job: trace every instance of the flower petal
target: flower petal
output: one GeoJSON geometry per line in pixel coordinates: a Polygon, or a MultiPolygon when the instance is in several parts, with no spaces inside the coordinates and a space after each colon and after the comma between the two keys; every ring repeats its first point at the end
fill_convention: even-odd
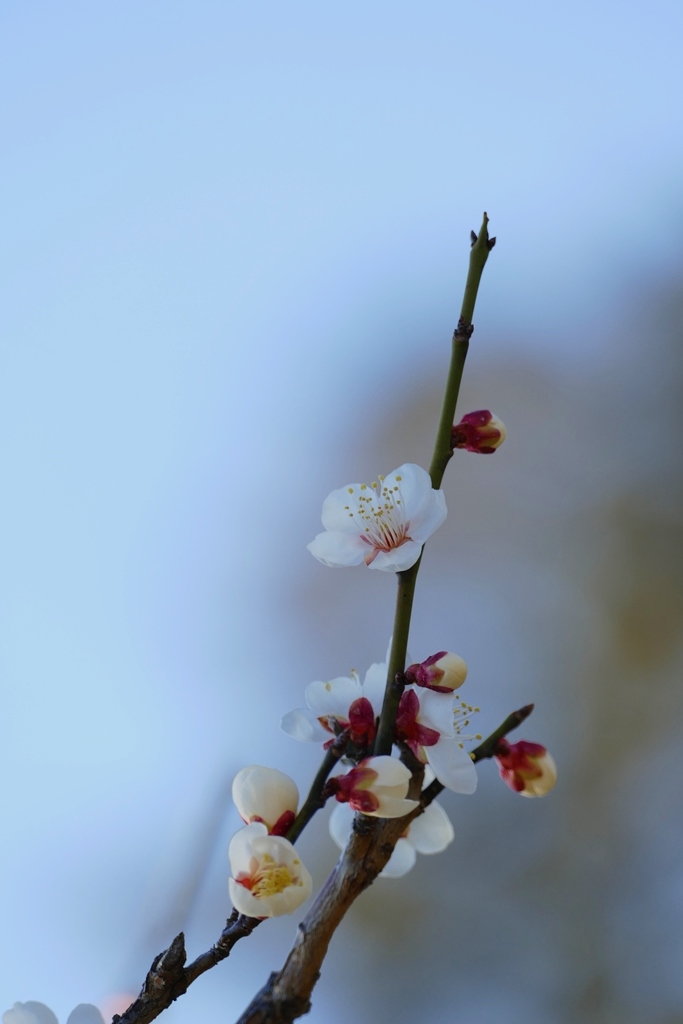
{"type": "Polygon", "coordinates": [[[379,805],[376,811],[363,811],[365,815],[383,818],[392,818],[403,817],[408,814],[418,806],[419,801],[405,799],[397,796],[389,795],[384,795],[377,793],[379,805]]]}
{"type": "Polygon", "coordinates": [[[51,1009],[44,1004],[36,1001],[28,1001],[24,1003],[16,1002],[12,1008],[4,1012],[2,1016],[3,1024],[58,1024],[57,1018],[51,1009]]]}
{"type": "Polygon", "coordinates": [[[358,521],[354,514],[358,507],[358,497],[361,493],[369,490],[367,486],[359,483],[353,483],[332,491],[323,502],[322,513],[322,524],[328,532],[359,533],[358,521]]]}
{"type": "Polygon", "coordinates": [[[438,731],[442,736],[453,737],[455,733],[453,721],[454,701],[453,695],[449,693],[445,694],[419,687],[416,691],[419,701],[420,709],[418,715],[419,722],[438,731]]]}
{"type": "Polygon", "coordinates": [[[332,716],[347,718],[350,705],[357,699],[363,695],[362,690],[358,677],[340,677],[327,681],[315,681],[309,684],[305,691],[306,702],[311,710],[317,717],[332,716]]]}
{"type": "Polygon", "coordinates": [[[369,568],[393,572],[400,572],[412,567],[419,558],[423,542],[418,543],[410,539],[403,542],[399,547],[393,548],[389,551],[379,551],[369,566],[369,568]]]}
{"type": "Polygon", "coordinates": [[[406,793],[411,777],[411,772],[398,758],[387,755],[381,755],[374,757],[369,757],[360,763],[359,767],[372,769],[376,774],[376,779],[373,783],[372,788],[383,787],[402,787],[404,795],[406,793]]]}
{"type": "Polygon", "coordinates": [[[72,1011],[67,1019],[66,1024],[105,1024],[100,1010],[96,1006],[92,1004],[83,1003],[77,1005],[72,1011]]]}
{"type": "Polygon", "coordinates": [[[431,479],[428,472],[418,465],[409,463],[402,465],[383,479],[383,487],[393,490],[395,486],[399,488],[405,519],[410,521],[433,491],[431,479]]]}
{"type": "Polygon", "coordinates": [[[415,849],[407,839],[400,838],[397,843],[393,852],[386,866],[381,872],[379,877],[384,878],[396,878],[401,877],[411,870],[415,863],[416,859],[416,853],[415,849]]]}
{"type": "Polygon", "coordinates": [[[267,835],[267,826],[262,823],[254,822],[238,830],[231,839],[228,850],[228,855],[232,870],[234,874],[239,874],[252,856],[252,847],[256,838],[267,835]]]}
{"type": "Polygon", "coordinates": [[[303,741],[313,741],[320,742],[330,738],[330,734],[320,724],[317,717],[309,708],[293,710],[284,715],[281,720],[280,726],[283,731],[295,739],[303,741]]]}
{"type": "Polygon", "coordinates": [[[367,670],[362,686],[362,693],[370,702],[377,717],[381,713],[387,679],[387,663],[374,663],[367,670]]]}
{"type": "Polygon", "coordinates": [[[307,548],[316,559],[330,567],[344,567],[360,564],[368,551],[368,545],[363,541],[358,533],[352,534],[343,533],[338,530],[318,534],[314,540],[308,544],[307,548]]]}
{"type": "Polygon", "coordinates": [[[418,544],[423,544],[443,523],[447,516],[447,508],[443,491],[432,490],[429,494],[424,497],[420,506],[410,518],[410,535],[418,544]]]}
{"type": "Polygon", "coordinates": [[[263,911],[262,901],[253,896],[251,892],[244,886],[238,883],[234,878],[230,877],[228,881],[230,899],[235,909],[241,914],[251,917],[257,918],[271,916],[263,911]]]}
{"type": "Polygon", "coordinates": [[[295,815],[298,809],[299,795],[297,785],[290,776],[276,769],[258,765],[249,765],[239,771],[233,780],[232,789],[233,800],[242,819],[247,822],[254,818],[260,819],[271,832],[282,815],[289,811],[295,815]]]}
{"type": "Polygon", "coordinates": [[[347,803],[336,803],[330,816],[328,824],[329,830],[331,837],[337,846],[342,850],[345,848],[347,842],[353,825],[354,813],[347,803]]]}
{"type": "Polygon", "coordinates": [[[446,737],[442,737],[440,741],[433,746],[425,747],[425,752],[429,762],[438,780],[447,788],[462,794],[471,794],[476,790],[477,782],[477,773],[469,754],[462,748],[457,740],[446,737]]]}
{"type": "Polygon", "coordinates": [[[451,822],[442,806],[434,800],[425,810],[423,814],[419,816],[411,823],[407,839],[420,854],[434,854],[442,851],[454,840],[454,831],[451,822]]]}

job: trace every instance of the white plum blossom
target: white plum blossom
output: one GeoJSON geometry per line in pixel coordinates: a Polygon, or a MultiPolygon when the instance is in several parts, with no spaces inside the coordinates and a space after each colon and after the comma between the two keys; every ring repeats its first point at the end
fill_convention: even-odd
{"type": "Polygon", "coordinates": [[[329,681],[315,681],[308,685],[305,692],[306,708],[296,709],[286,714],[281,721],[281,729],[297,740],[331,743],[336,735],[348,728],[350,741],[359,749],[369,749],[373,743],[376,729],[375,722],[381,711],[387,675],[386,663],[375,663],[367,670],[362,684],[356,671],[347,677],[338,677],[329,681]]]}
{"type": "Polygon", "coordinates": [[[463,702],[456,703],[451,695],[439,693],[429,689],[408,687],[401,697],[396,722],[396,738],[407,745],[419,760],[430,765],[437,779],[447,788],[462,794],[472,794],[477,785],[477,774],[473,763],[463,744],[462,726],[469,723],[468,716],[476,710],[463,702]]]}
{"type": "MultiPolygon", "coordinates": [[[[433,801],[421,814],[411,822],[403,835],[398,841],[388,862],[379,876],[386,878],[395,878],[403,876],[414,866],[417,853],[428,854],[435,854],[443,851],[454,839],[453,827],[444,809],[437,801],[433,801]]],[[[340,849],[344,849],[351,830],[354,814],[349,804],[336,804],[329,819],[329,829],[332,838],[340,849]]]]}
{"type": "Polygon", "coordinates": [[[241,914],[256,918],[266,918],[292,913],[309,897],[312,887],[312,880],[308,871],[301,861],[293,845],[283,837],[269,835],[265,823],[255,822],[236,832],[230,843],[229,854],[232,876],[229,880],[230,896],[234,906],[241,914]]]}
{"type": "MultiPolygon", "coordinates": [[[[463,728],[469,725],[470,717],[479,710],[449,692],[441,692],[424,686],[408,685],[402,695],[396,721],[395,742],[407,744],[419,760],[432,766],[436,776],[445,787],[462,794],[474,793],[477,783],[477,775],[472,760],[464,748],[464,740],[482,738],[464,733],[463,728]]],[[[349,740],[358,750],[370,752],[376,733],[376,721],[381,711],[387,675],[387,663],[374,663],[368,670],[361,685],[358,673],[324,682],[317,681],[306,687],[305,696],[308,707],[291,711],[282,718],[281,727],[287,733],[298,740],[322,742],[328,747],[339,733],[348,729],[349,740]]],[[[466,672],[465,662],[453,654],[458,676],[461,684],[466,672]]]]}
{"type": "Polygon", "coordinates": [[[250,765],[240,770],[233,781],[232,790],[233,800],[242,819],[248,824],[254,821],[263,822],[267,827],[269,834],[284,836],[295,819],[298,808],[299,795],[296,783],[286,774],[276,769],[257,765],[250,765]]]}
{"type": "Polygon", "coordinates": [[[319,534],[307,548],[323,564],[333,567],[357,565],[363,562],[369,567],[392,572],[400,572],[414,565],[426,540],[444,522],[447,512],[443,491],[433,489],[429,474],[417,464],[404,464],[388,475],[371,484],[354,483],[332,492],[323,503],[322,522],[326,532],[319,534]]]}
{"type": "Polygon", "coordinates": [[[406,798],[411,778],[410,770],[395,757],[384,755],[365,759],[346,773],[329,779],[326,788],[340,803],[346,803],[355,811],[371,816],[384,818],[403,817],[418,806],[418,801],[406,798]]]}
{"type": "MultiPolygon", "coordinates": [[[[57,1017],[49,1007],[37,1001],[29,1001],[22,1003],[17,1001],[12,1008],[4,1012],[2,1016],[2,1024],[58,1024],[57,1017]]],[[[67,1019],[67,1024],[104,1024],[102,1013],[95,1005],[82,1003],[76,1006],[67,1019]]]]}

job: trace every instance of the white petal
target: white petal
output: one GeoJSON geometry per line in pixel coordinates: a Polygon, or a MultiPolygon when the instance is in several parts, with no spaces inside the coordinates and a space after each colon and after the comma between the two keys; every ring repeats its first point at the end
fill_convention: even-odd
{"type": "Polygon", "coordinates": [[[347,803],[340,803],[336,802],[334,807],[330,816],[328,826],[331,837],[335,843],[340,849],[344,849],[348,840],[353,825],[354,813],[347,803]]]}
{"type": "Polygon", "coordinates": [[[420,705],[418,717],[419,722],[438,731],[442,736],[451,737],[455,735],[453,720],[454,698],[451,693],[440,693],[421,687],[416,689],[420,705]]]}
{"type": "Polygon", "coordinates": [[[384,478],[383,486],[393,490],[397,485],[400,489],[401,499],[405,518],[411,521],[415,512],[419,510],[425,499],[433,490],[430,476],[423,468],[416,464],[404,464],[384,478]]]}
{"type": "Polygon", "coordinates": [[[268,909],[268,917],[275,917],[293,913],[310,896],[312,889],[312,878],[302,863],[299,868],[300,875],[299,884],[289,886],[281,892],[259,901],[262,905],[266,902],[268,909]]]}
{"type": "Polygon", "coordinates": [[[298,789],[293,779],[279,770],[259,765],[250,765],[240,770],[233,780],[232,791],[233,800],[242,819],[248,822],[253,816],[263,820],[270,830],[285,812],[292,811],[296,814],[299,800],[298,789]]]}
{"type": "Polygon", "coordinates": [[[16,1002],[12,1008],[4,1012],[2,1018],[3,1024],[58,1024],[56,1015],[46,1005],[36,1001],[28,1001],[24,1003],[16,1002]]]}
{"type": "Polygon", "coordinates": [[[234,834],[229,845],[228,853],[232,874],[236,875],[249,871],[249,863],[253,855],[254,842],[258,837],[267,836],[267,827],[262,823],[255,822],[244,827],[234,834]]]}
{"type": "Polygon", "coordinates": [[[398,758],[385,755],[375,757],[369,757],[362,761],[359,767],[370,768],[377,773],[377,777],[370,787],[372,791],[380,787],[401,787],[405,796],[412,775],[409,770],[398,758]]]}
{"type": "Polygon", "coordinates": [[[398,547],[386,552],[380,551],[370,564],[369,568],[383,571],[398,572],[403,571],[413,566],[420,556],[422,543],[416,543],[412,540],[407,540],[398,547]]]}
{"type": "Polygon", "coordinates": [[[454,831],[451,823],[444,809],[438,802],[434,801],[425,809],[423,814],[414,819],[410,826],[407,839],[420,854],[432,854],[441,852],[454,840],[454,831]]]}
{"type": "Polygon", "coordinates": [[[367,670],[362,686],[362,695],[370,701],[376,716],[380,714],[383,702],[387,679],[387,663],[374,663],[367,670]]]}
{"type": "Polygon", "coordinates": [[[410,519],[410,535],[416,542],[423,544],[443,523],[447,516],[447,511],[444,493],[441,490],[437,491],[433,490],[423,501],[420,507],[410,519]]]}
{"type": "Polygon", "coordinates": [[[360,533],[358,519],[354,514],[358,507],[358,497],[361,492],[369,489],[358,483],[353,483],[330,493],[323,503],[322,512],[322,521],[325,531],[351,533],[360,533]]]}
{"type": "Polygon", "coordinates": [[[364,815],[385,818],[393,818],[402,817],[408,814],[418,806],[419,801],[408,800],[395,796],[378,793],[379,805],[377,810],[372,812],[363,811],[364,815]]]}
{"type": "Polygon", "coordinates": [[[461,794],[471,794],[476,790],[477,782],[477,773],[469,754],[460,746],[457,740],[444,737],[434,745],[424,748],[429,762],[434,771],[437,778],[445,787],[461,794]]]}
{"type": "Polygon", "coordinates": [[[66,1024],[104,1024],[102,1015],[97,1007],[92,1004],[81,1003],[77,1005],[72,1011],[67,1019],[66,1024]]]}
{"type": "Polygon", "coordinates": [[[261,861],[265,856],[278,864],[289,865],[299,861],[298,854],[292,843],[283,837],[274,836],[268,834],[256,836],[252,842],[252,855],[261,861]]]}
{"type": "Polygon", "coordinates": [[[338,677],[332,680],[311,682],[307,687],[305,693],[306,702],[311,710],[317,717],[330,716],[340,716],[347,719],[350,705],[362,695],[362,688],[357,677],[338,677]]]}
{"type": "Polygon", "coordinates": [[[234,878],[230,877],[228,881],[230,899],[235,909],[241,914],[251,917],[259,917],[270,916],[263,910],[261,905],[262,901],[257,900],[246,887],[236,882],[234,878]]]}
{"type": "Polygon", "coordinates": [[[348,534],[337,531],[318,534],[314,540],[307,545],[308,550],[321,562],[330,567],[344,567],[360,564],[370,549],[358,534],[348,534]]]}
{"type": "Polygon", "coordinates": [[[380,874],[381,878],[395,878],[403,876],[414,866],[416,858],[416,853],[414,848],[407,839],[400,838],[397,843],[393,852],[387,864],[380,874]]]}
{"type": "Polygon", "coordinates": [[[281,721],[280,726],[283,731],[297,740],[306,741],[323,741],[330,738],[330,734],[322,726],[318,721],[317,716],[308,709],[296,709],[284,715],[281,721]]]}

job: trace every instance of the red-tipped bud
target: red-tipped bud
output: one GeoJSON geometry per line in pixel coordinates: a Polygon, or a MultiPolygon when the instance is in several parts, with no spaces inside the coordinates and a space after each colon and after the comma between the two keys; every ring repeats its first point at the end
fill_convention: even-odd
{"type": "Polygon", "coordinates": [[[442,651],[432,656],[421,663],[412,665],[407,668],[405,674],[407,682],[443,693],[449,693],[458,689],[465,681],[468,670],[465,661],[456,654],[442,651]]]}
{"type": "Polygon", "coordinates": [[[506,739],[500,739],[497,745],[495,759],[498,765],[500,776],[509,787],[520,795],[528,797],[544,796],[554,787],[557,777],[557,769],[553,759],[543,745],[523,740],[511,745],[506,739]]]}
{"type": "Polygon", "coordinates": [[[331,777],[326,784],[326,794],[335,796],[340,803],[348,803],[353,810],[367,815],[386,818],[401,817],[409,813],[418,806],[418,801],[406,799],[411,776],[410,772],[403,763],[396,758],[386,755],[366,758],[344,775],[331,777]]]}
{"type": "Polygon", "coordinates": [[[458,424],[453,426],[451,434],[451,448],[463,448],[471,452],[488,454],[493,452],[502,444],[506,437],[506,429],[503,423],[493,414],[488,410],[478,410],[465,415],[458,424]]]}
{"type": "Polygon", "coordinates": [[[265,823],[269,835],[284,836],[295,819],[299,796],[297,787],[293,779],[279,770],[257,765],[251,765],[240,770],[233,780],[232,793],[234,802],[240,815],[247,825],[254,822],[265,823]]]}

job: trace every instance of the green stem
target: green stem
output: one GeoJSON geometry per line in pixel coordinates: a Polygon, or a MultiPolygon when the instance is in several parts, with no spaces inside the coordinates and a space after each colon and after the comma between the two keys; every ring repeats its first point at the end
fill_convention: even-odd
{"type": "MultiPolygon", "coordinates": [[[[473,236],[468,273],[458,325],[453,335],[451,359],[432,459],[429,470],[433,488],[439,490],[448,463],[452,455],[451,433],[464,365],[473,328],[472,319],[483,268],[495,241],[488,236],[488,216],[484,213],[482,226],[478,236],[473,236]]],[[[391,649],[389,659],[386,688],[374,750],[375,756],[391,754],[397,712],[404,685],[399,679],[404,672],[415,586],[422,555],[410,569],[397,573],[398,589],[391,649]]]]}
{"type": "Polygon", "coordinates": [[[433,488],[439,489],[448,463],[452,455],[451,434],[464,366],[473,329],[472,319],[482,273],[490,251],[496,241],[488,236],[488,216],[484,213],[482,225],[478,236],[476,236],[471,249],[469,267],[459,322],[452,339],[452,355],[432,459],[430,466],[430,473],[433,488]]]}
{"type": "Polygon", "coordinates": [[[392,749],[395,723],[399,704],[405,685],[402,679],[406,658],[409,631],[415,587],[421,559],[421,554],[417,562],[410,569],[397,573],[398,587],[392,641],[387,673],[387,683],[374,750],[375,756],[390,754],[392,749]]]}

